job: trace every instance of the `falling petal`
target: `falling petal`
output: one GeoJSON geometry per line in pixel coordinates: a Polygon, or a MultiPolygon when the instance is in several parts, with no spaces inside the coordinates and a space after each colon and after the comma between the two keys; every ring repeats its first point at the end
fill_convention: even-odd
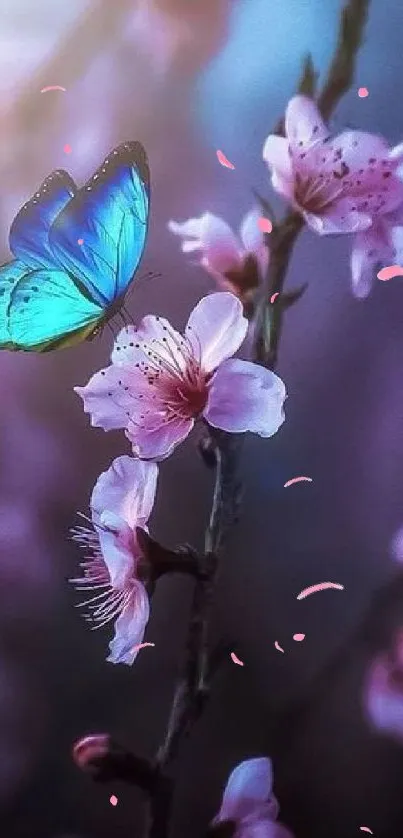
{"type": "Polygon", "coordinates": [[[154,647],[155,645],[155,643],[147,642],[143,642],[145,643],[141,643],[133,647],[132,651],[133,653],[137,652],[143,648],[148,647],[154,647]]]}
{"type": "Polygon", "coordinates": [[[301,600],[314,593],[325,590],[329,589],[333,589],[344,590],[344,586],[338,583],[327,582],[323,582],[309,587],[303,590],[298,594],[297,599],[301,600]]]}
{"type": "Polygon", "coordinates": [[[283,653],[284,653],[284,649],[279,645],[278,641],[275,641],[274,645],[277,650],[282,652],[283,653]]]}
{"type": "Polygon", "coordinates": [[[258,226],[262,233],[271,233],[273,229],[273,225],[269,218],[261,217],[258,220],[258,226]]]}
{"type": "Polygon", "coordinates": [[[228,159],[221,150],[217,150],[217,152],[216,152],[218,160],[222,166],[226,167],[233,170],[235,167],[228,159]]]}
{"type": "Polygon", "coordinates": [[[403,276],[403,267],[398,265],[389,266],[384,268],[379,271],[377,275],[378,279],[382,281],[386,281],[399,276],[403,276]]]}
{"type": "Polygon", "coordinates": [[[302,633],[297,633],[293,635],[293,640],[297,642],[300,642],[304,640],[306,635],[302,633]]]}
{"type": "Polygon", "coordinates": [[[369,93],[368,89],[365,87],[360,87],[358,91],[358,95],[360,98],[364,98],[368,97],[369,93]]]}
{"type": "Polygon", "coordinates": [[[59,85],[50,85],[52,86],[47,86],[41,89],[40,93],[45,93],[51,91],[57,90],[66,92],[66,88],[63,87],[59,85]]]}
{"type": "Polygon", "coordinates": [[[289,480],[284,484],[284,488],[286,488],[296,483],[301,482],[313,482],[312,478],[304,476],[300,476],[289,480]]]}
{"type": "Polygon", "coordinates": [[[244,664],[237,656],[236,654],[232,652],[231,654],[231,658],[234,663],[238,665],[243,666],[244,664]]]}
{"type": "Polygon", "coordinates": [[[279,292],[276,292],[271,296],[270,301],[272,305],[275,301],[275,299],[279,296],[279,292]]]}
{"type": "Polygon", "coordinates": [[[111,795],[110,799],[109,799],[112,806],[116,806],[118,802],[118,798],[114,795],[111,795]]]}

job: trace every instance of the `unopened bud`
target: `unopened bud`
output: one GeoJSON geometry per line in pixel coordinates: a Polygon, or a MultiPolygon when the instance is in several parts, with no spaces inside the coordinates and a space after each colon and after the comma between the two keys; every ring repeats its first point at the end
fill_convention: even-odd
{"type": "Polygon", "coordinates": [[[92,734],[78,740],[75,744],[72,751],[73,759],[77,766],[83,771],[92,775],[98,775],[102,770],[103,764],[110,751],[110,736],[107,734],[92,734]]]}

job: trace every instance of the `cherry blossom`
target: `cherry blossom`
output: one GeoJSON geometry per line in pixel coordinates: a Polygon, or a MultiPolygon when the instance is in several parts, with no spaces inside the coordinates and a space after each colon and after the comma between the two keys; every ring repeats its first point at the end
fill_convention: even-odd
{"type": "Polygon", "coordinates": [[[114,663],[132,664],[138,653],[137,645],[142,642],[149,615],[149,601],[144,583],[147,576],[147,569],[142,561],[142,554],[136,536],[136,527],[145,528],[153,506],[157,484],[158,468],[156,464],[144,462],[125,455],[115,459],[109,469],[100,475],[91,495],[91,527],[80,526],[73,530],[73,538],[86,548],[87,554],[80,566],[84,572],[81,577],[71,580],[79,591],[91,592],[91,597],[80,605],[89,607],[87,619],[97,629],[115,619],[114,636],[109,646],[110,652],[107,660],[114,663]]]}
{"type": "Polygon", "coordinates": [[[302,213],[307,224],[318,234],[350,233],[368,230],[375,218],[395,210],[403,200],[403,184],[399,177],[403,153],[401,146],[390,149],[385,139],[377,135],[361,131],[347,130],[332,138],[320,114],[316,104],[306,96],[298,95],[291,99],[287,108],[285,122],[285,137],[270,135],[264,144],[263,157],[271,170],[273,187],[302,213]]]}
{"type": "Polygon", "coordinates": [[[272,791],[273,781],[272,765],[269,758],[256,758],[247,760],[239,764],[232,772],[228,780],[223,796],[220,811],[213,821],[210,831],[211,836],[222,834],[232,838],[293,838],[288,829],[276,821],[279,810],[278,803],[272,791]],[[224,824],[227,828],[224,832],[224,824]]]}
{"type": "Polygon", "coordinates": [[[196,420],[203,417],[211,426],[230,432],[240,433],[251,431],[263,437],[269,437],[276,433],[284,420],[283,406],[286,395],[284,382],[272,372],[252,362],[231,358],[241,345],[246,335],[248,323],[243,314],[241,302],[230,292],[217,292],[203,298],[191,313],[183,336],[176,331],[165,318],[150,315],[143,318],[138,328],[126,327],[117,337],[112,354],[112,364],[94,375],[86,386],[74,388],[84,401],[84,410],[91,415],[91,424],[107,430],[122,428],[132,444],[134,455],[144,459],[164,459],[188,436],[196,420]]]}
{"type": "Polygon", "coordinates": [[[256,210],[252,210],[243,218],[238,238],[226,222],[221,218],[208,212],[196,218],[191,218],[181,223],[170,221],[167,226],[171,232],[182,237],[182,250],[186,253],[200,252],[200,263],[215,280],[220,288],[231,291],[242,299],[248,296],[259,284],[259,280],[267,270],[269,259],[269,251],[264,242],[264,235],[259,226],[260,213],[256,210]]]}

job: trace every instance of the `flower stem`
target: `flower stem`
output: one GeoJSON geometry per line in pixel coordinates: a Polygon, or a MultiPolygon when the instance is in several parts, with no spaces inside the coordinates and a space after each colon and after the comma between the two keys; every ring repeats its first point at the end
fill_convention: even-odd
{"type": "Polygon", "coordinates": [[[161,783],[157,784],[150,798],[146,838],[168,838],[168,832],[173,790],[173,785],[166,777],[166,773],[177,756],[182,742],[188,735],[201,713],[208,695],[209,652],[208,637],[213,595],[218,566],[218,558],[222,551],[225,539],[238,515],[240,488],[238,476],[239,461],[242,439],[241,435],[228,434],[211,427],[210,432],[216,448],[216,473],[211,512],[205,535],[204,575],[195,582],[187,638],[185,660],[182,673],[176,686],[164,740],[157,754],[157,764],[161,774],[161,783]]]}

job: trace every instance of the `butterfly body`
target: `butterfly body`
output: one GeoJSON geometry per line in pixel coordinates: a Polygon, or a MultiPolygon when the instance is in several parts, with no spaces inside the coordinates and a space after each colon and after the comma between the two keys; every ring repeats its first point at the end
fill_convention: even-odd
{"type": "Polygon", "coordinates": [[[110,153],[103,165],[82,188],[78,189],[69,174],[62,170],[56,171],[46,179],[37,193],[18,213],[10,229],[10,247],[15,259],[0,269],[0,348],[6,349],[42,352],[74,345],[95,335],[122,306],[127,289],[139,266],[147,238],[149,206],[149,172],[146,153],[141,143],[125,143],[110,153]]]}

